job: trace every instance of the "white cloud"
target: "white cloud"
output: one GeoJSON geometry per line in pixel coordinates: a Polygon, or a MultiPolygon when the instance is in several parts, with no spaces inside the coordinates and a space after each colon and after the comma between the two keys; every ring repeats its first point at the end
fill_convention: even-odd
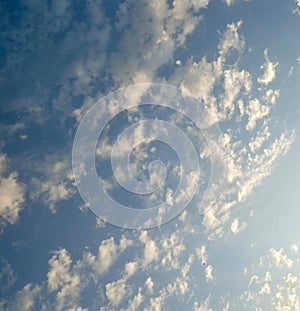
{"type": "Polygon", "coordinates": [[[184,252],[185,248],[184,241],[177,234],[173,233],[171,235],[161,239],[160,243],[161,255],[161,265],[169,269],[172,268],[178,268],[180,263],[179,261],[180,255],[184,252]]]}
{"type": "MultiPolygon", "coordinates": [[[[224,235],[224,225],[229,219],[231,209],[239,202],[245,201],[251,194],[254,188],[261,184],[264,178],[272,172],[279,157],[287,153],[295,138],[295,131],[283,133],[272,141],[264,141],[260,136],[261,134],[254,138],[250,145],[246,145],[240,141],[234,142],[232,140],[230,149],[226,149],[227,153],[226,159],[228,164],[227,168],[228,183],[225,184],[216,204],[204,214],[203,224],[207,229],[210,240],[224,235]],[[262,146],[264,143],[264,147],[258,152],[258,147],[262,146]],[[232,197],[233,193],[237,195],[237,200],[232,197]],[[253,155],[248,151],[257,150],[253,155]]],[[[267,121],[264,125],[265,129],[261,133],[264,131],[268,134],[269,130],[267,128],[270,124],[267,121]]]]}
{"type": "Polygon", "coordinates": [[[40,286],[35,285],[31,284],[28,284],[23,287],[23,289],[19,291],[14,295],[14,299],[8,302],[4,302],[1,307],[1,301],[0,304],[0,310],[3,311],[14,311],[18,310],[27,311],[32,311],[36,309],[34,309],[35,301],[41,289],[40,286]]]}
{"type": "Polygon", "coordinates": [[[154,284],[151,277],[148,277],[145,283],[145,286],[150,293],[154,292],[153,291],[154,284]]]}
{"type": "Polygon", "coordinates": [[[54,253],[53,257],[49,261],[49,270],[47,274],[48,282],[48,288],[50,292],[55,291],[56,293],[56,310],[66,310],[66,308],[70,308],[76,306],[79,299],[83,284],[83,280],[81,279],[80,274],[75,271],[72,267],[72,260],[68,252],[64,249],[60,249],[54,253]]]}
{"type": "Polygon", "coordinates": [[[226,55],[228,54],[231,49],[234,49],[240,52],[242,52],[245,46],[245,42],[243,37],[239,35],[238,31],[239,29],[242,25],[242,21],[238,21],[237,23],[231,23],[227,24],[227,28],[222,37],[218,45],[219,53],[223,60],[226,55]]]}
{"type": "Polygon", "coordinates": [[[144,258],[144,263],[147,264],[151,263],[153,261],[157,261],[158,259],[158,254],[159,250],[154,240],[150,240],[145,243],[144,258]]]}
{"type": "Polygon", "coordinates": [[[181,81],[180,86],[182,89],[207,102],[210,97],[210,94],[215,83],[220,74],[220,66],[217,62],[209,63],[204,56],[199,62],[195,62],[191,60],[188,61],[186,65],[178,68],[175,73],[170,82],[177,83],[181,81]]]}
{"type": "Polygon", "coordinates": [[[0,261],[0,288],[3,293],[9,290],[13,285],[17,279],[13,270],[11,266],[5,259],[1,258],[0,261]]]}
{"type": "Polygon", "coordinates": [[[293,15],[294,14],[298,14],[296,15],[300,16],[300,1],[299,0],[295,0],[296,7],[292,10],[293,15]]]}
{"type": "Polygon", "coordinates": [[[257,186],[271,173],[278,159],[288,151],[295,138],[295,131],[284,131],[277,138],[272,134],[273,126],[271,116],[272,110],[280,94],[280,90],[262,89],[259,84],[264,83],[267,84],[275,78],[277,64],[269,61],[267,49],[264,54],[266,60],[264,76],[259,79],[260,83],[253,80],[250,72],[240,68],[239,58],[244,54],[245,40],[239,32],[242,25],[242,21],[228,24],[225,31],[220,37],[220,41],[218,45],[218,57],[210,62],[203,56],[197,63],[192,58],[180,66],[175,68],[175,73],[169,80],[174,84],[179,84],[183,89],[204,101],[205,107],[210,117],[209,124],[232,121],[236,126],[232,126],[224,131],[224,148],[226,155],[227,175],[227,180],[216,204],[210,209],[204,213],[203,224],[207,229],[207,233],[211,239],[224,235],[224,224],[230,220],[230,212],[237,203],[246,200],[257,186]],[[226,61],[233,50],[238,52],[238,59],[232,64],[228,65],[226,61]],[[213,91],[215,87],[219,87],[222,82],[223,92],[216,97],[213,91]],[[251,137],[250,141],[245,140],[244,135],[246,131],[250,132],[251,137]],[[252,91],[256,91],[256,97],[252,97],[252,91]]]}
{"type": "Polygon", "coordinates": [[[267,283],[263,284],[263,285],[259,291],[259,293],[260,295],[265,294],[271,294],[271,290],[269,285],[270,284],[267,283]]]}
{"type": "Polygon", "coordinates": [[[205,246],[204,245],[202,246],[201,247],[196,249],[196,253],[198,256],[198,257],[202,264],[206,264],[207,262],[208,256],[207,251],[205,246]]]}
{"type": "Polygon", "coordinates": [[[295,244],[294,243],[291,247],[291,250],[296,253],[298,252],[298,246],[295,244]]]}
{"type": "Polygon", "coordinates": [[[8,159],[4,154],[0,154],[0,209],[0,232],[4,229],[7,224],[13,224],[17,222],[19,218],[19,214],[22,208],[22,206],[25,200],[25,187],[18,179],[18,173],[14,171],[9,172],[8,159]]]}
{"type": "Polygon", "coordinates": [[[283,249],[275,250],[277,249],[271,248],[270,250],[270,254],[272,259],[275,264],[276,267],[279,268],[287,267],[288,268],[292,266],[293,262],[287,255],[283,253],[283,249]]]}
{"type": "Polygon", "coordinates": [[[54,155],[46,157],[48,158],[43,164],[35,163],[36,167],[32,168],[38,172],[43,174],[42,178],[33,177],[30,182],[31,190],[30,196],[32,200],[36,200],[40,197],[53,213],[57,212],[56,211],[58,201],[59,202],[71,198],[75,191],[74,175],[73,175],[68,158],[65,153],[61,156],[54,155]]]}
{"type": "Polygon", "coordinates": [[[271,137],[271,133],[268,124],[265,119],[263,126],[258,130],[258,131],[255,138],[254,139],[253,137],[249,143],[249,147],[252,153],[254,153],[258,151],[267,140],[271,137]]]}
{"type": "Polygon", "coordinates": [[[235,218],[231,224],[230,228],[232,233],[235,234],[236,234],[241,231],[245,229],[246,225],[246,223],[244,222],[240,223],[239,219],[235,218]]]}
{"type": "Polygon", "coordinates": [[[285,253],[284,248],[277,249],[271,248],[268,253],[260,257],[258,264],[251,263],[249,269],[255,273],[251,278],[248,286],[248,290],[243,293],[240,298],[247,303],[247,308],[261,310],[260,307],[264,305],[268,304],[272,310],[280,311],[285,310],[299,310],[300,306],[299,294],[300,292],[300,284],[298,274],[299,266],[299,262],[295,253],[290,254],[294,256],[291,260],[285,253]]]}
{"type": "Polygon", "coordinates": [[[127,276],[132,276],[138,269],[138,262],[129,262],[125,264],[125,272],[127,276]]]}
{"type": "Polygon", "coordinates": [[[248,122],[246,126],[246,130],[250,130],[249,131],[254,129],[257,123],[257,121],[267,116],[270,112],[270,107],[266,105],[262,105],[258,99],[256,98],[254,99],[249,101],[249,102],[247,106],[246,113],[248,116],[248,122]]]}
{"type": "Polygon", "coordinates": [[[142,295],[141,291],[141,288],[139,288],[138,291],[138,293],[130,300],[126,309],[123,310],[126,311],[134,311],[138,310],[138,309],[140,305],[144,300],[146,298],[142,295]]]}
{"type": "Polygon", "coordinates": [[[214,310],[210,308],[211,298],[210,294],[204,301],[201,301],[201,303],[197,302],[194,303],[194,309],[192,310],[197,311],[212,311],[214,310]]]}
{"type": "Polygon", "coordinates": [[[235,0],[221,0],[228,6],[229,6],[233,5],[234,1],[235,0]]]}
{"type": "Polygon", "coordinates": [[[269,89],[268,89],[263,97],[263,100],[268,104],[272,104],[273,106],[276,102],[280,94],[280,90],[276,89],[277,90],[269,89]]]}
{"type": "Polygon", "coordinates": [[[132,244],[133,243],[124,236],[122,236],[119,244],[118,246],[115,242],[114,237],[112,237],[102,241],[100,247],[99,245],[97,260],[96,258],[95,265],[95,269],[99,274],[103,274],[108,272],[111,267],[115,262],[122,252],[132,244]]]}
{"type": "Polygon", "coordinates": [[[144,250],[144,254],[143,265],[147,265],[158,260],[160,251],[155,241],[155,240],[150,239],[148,236],[147,231],[142,231],[140,235],[139,240],[145,245],[144,250]]]}
{"type": "Polygon", "coordinates": [[[118,47],[118,52],[113,55],[111,61],[113,78],[116,83],[126,85],[130,82],[136,83],[141,82],[149,82],[155,78],[156,71],[158,68],[172,59],[175,49],[184,44],[187,36],[192,33],[201,20],[201,15],[197,14],[200,9],[207,7],[209,0],[184,2],[175,0],[170,8],[165,1],[156,0],[151,2],[145,1],[136,2],[132,1],[127,1],[119,6],[118,16],[118,28],[124,31],[123,35],[118,47]]]}
{"type": "Polygon", "coordinates": [[[106,289],[106,295],[110,303],[113,307],[117,307],[122,301],[126,295],[128,291],[126,284],[124,279],[119,279],[119,280],[109,283],[107,283],[105,287],[106,289]]]}
{"type": "Polygon", "coordinates": [[[278,65],[277,61],[273,63],[273,62],[269,60],[268,54],[268,50],[266,49],[264,52],[265,62],[261,67],[264,71],[263,75],[257,79],[258,82],[262,84],[267,85],[275,79],[276,75],[276,69],[278,65]]]}
{"type": "Polygon", "coordinates": [[[234,112],[235,106],[235,100],[238,94],[239,94],[243,88],[247,94],[250,92],[252,85],[251,77],[250,73],[244,70],[238,71],[235,69],[228,69],[224,71],[224,94],[222,102],[220,108],[222,115],[226,116],[226,119],[230,118],[234,112]]]}
{"type": "Polygon", "coordinates": [[[215,279],[213,275],[213,267],[210,265],[206,267],[205,272],[205,277],[207,282],[213,281],[215,279]]]}

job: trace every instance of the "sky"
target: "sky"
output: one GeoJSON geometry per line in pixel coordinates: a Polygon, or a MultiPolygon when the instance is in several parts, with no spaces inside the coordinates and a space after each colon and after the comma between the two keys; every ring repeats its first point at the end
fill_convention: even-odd
{"type": "Polygon", "coordinates": [[[49,311],[180,310],[202,311],[215,310],[300,310],[300,209],[300,139],[300,87],[300,1],[220,0],[143,0],[139,1],[3,0],[0,6],[0,311],[31,310],[49,311]]]}

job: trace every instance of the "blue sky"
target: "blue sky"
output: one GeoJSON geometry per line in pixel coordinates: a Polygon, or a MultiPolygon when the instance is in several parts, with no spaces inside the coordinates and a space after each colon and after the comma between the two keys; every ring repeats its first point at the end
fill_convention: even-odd
{"type": "MultiPolygon", "coordinates": [[[[279,310],[300,310],[299,208],[300,130],[299,86],[300,72],[300,1],[218,0],[162,1],[81,1],[59,0],[43,1],[25,0],[21,1],[1,1],[0,8],[0,252],[0,310],[60,310],[79,311],[130,310],[279,310]],[[88,120],[97,122],[104,116],[111,117],[98,141],[95,152],[96,165],[101,184],[114,200],[138,211],[166,201],[170,210],[198,189],[188,205],[170,221],[157,227],[128,229],[97,217],[87,205],[77,184],[90,167],[72,167],[72,152],[75,135],[91,106],[100,109],[88,120]],[[129,150],[129,170],[136,180],[158,188],[147,196],[128,191],[121,186],[130,179],[122,170],[121,160],[129,150]],[[217,187],[224,177],[223,188],[213,205],[199,213],[199,209],[206,198],[217,193],[213,186],[205,192],[213,166],[213,158],[226,170],[219,170],[212,185],[217,187]],[[191,165],[193,158],[187,148],[186,135],[195,147],[200,163],[199,170],[179,167],[183,163],[191,165]],[[171,133],[158,123],[149,131],[143,121],[157,118],[178,128],[181,132],[171,133]],[[155,102],[179,104],[173,113],[161,107],[142,107],[145,99],[155,102]],[[163,173],[161,166],[153,166],[149,174],[148,167],[152,160],[162,160],[167,170],[165,183],[160,184],[163,173]],[[112,170],[110,155],[118,141],[116,172],[112,170]],[[188,187],[175,196],[177,184],[181,178],[188,181],[188,187]],[[172,146],[151,139],[160,133],[172,146]],[[220,130],[217,136],[208,136],[211,128],[220,130]],[[128,109],[129,102],[136,103],[135,108],[128,109]],[[187,119],[180,112],[190,113],[187,119]],[[124,112],[116,116],[118,109],[124,112]]],[[[97,198],[97,210],[102,216],[110,206],[97,198]]],[[[92,137],[86,135],[79,150],[84,155],[92,137]]]]}

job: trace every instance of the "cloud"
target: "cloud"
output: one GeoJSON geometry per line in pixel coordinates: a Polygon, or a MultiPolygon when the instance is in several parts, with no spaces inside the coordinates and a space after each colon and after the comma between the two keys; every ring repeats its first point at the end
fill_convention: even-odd
{"type": "Polygon", "coordinates": [[[129,262],[125,264],[125,272],[128,277],[133,275],[138,269],[138,262],[129,262]]]}
{"type": "Polygon", "coordinates": [[[35,285],[31,284],[28,284],[23,287],[23,289],[17,292],[16,293],[13,300],[12,300],[8,302],[4,302],[1,306],[1,301],[0,304],[0,310],[3,311],[12,311],[19,310],[30,311],[34,310],[35,301],[41,289],[40,286],[35,285]]]}
{"type": "Polygon", "coordinates": [[[222,0],[222,2],[224,2],[229,8],[229,6],[233,5],[234,1],[235,0],[222,0]]]}
{"type": "Polygon", "coordinates": [[[276,78],[276,69],[278,65],[277,61],[273,63],[273,62],[269,60],[268,54],[268,50],[266,49],[264,52],[265,62],[261,67],[264,71],[263,75],[256,80],[261,84],[267,85],[271,82],[276,78]]]}
{"type": "Polygon", "coordinates": [[[122,252],[124,252],[131,244],[132,246],[132,241],[128,240],[125,236],[122,236],[118,246],[115,242],[114,237],[112,237],[102,241],[101,244],[98,249],[98,254],[94,264],[96,272],[100,274],[103,274],[108,272],[111,267],[115,262],[122,252]]]}
{"type": "Polygon", "coordinates": [[[54,253],[53,257],[49,261],[49,270],[47,274],[48,282],[48,288],[50,292],[56,291],[56,310],[66,310],[66,308],[70,308],[76,306],[79,299],[83,284],[83,281],[80,276],[72,267],[72,260],[66,249],[60,249],[54,253]]]}
{"type": "Polygon", "coordinates": [[[2,293],[6,292],[13,286],[17,279],[17,278],[11,266],[5,259],[1,257],[0,262],[0,288],[2,293]]]}
{"type": "Polygon", "coordinates": [[[25,185],[18,180],[18,173],[15,171],[9,171],[9,160],[5,154],[0,154],[0,209],[0,232],[3,231],[6,226],[10,224],[14,224],[18,221],[20,212],[25,201],[25,185]]]}
{"type": "Polygon", "coordinates": [[[58,203],[63,200],[67,200],[71,198],[75,192],[74,176],[70,167],[67,159],[62,156],[52,155],[47,157],[47,160],[42,164],[37,164],[36,162],[37,167],[35,167],[36,171],[43,174],[43,178],[32,177],[30,184],[31,191],[30,196],[32,200],[36,200],[40,197],[53,213],[55,213],[57,208],[58,203]]]}
{"type": "Polygon", "coordinates": [[[201,262],[201,264],[206,264],[208,259],[208,255],[207,253],[206,246],[202,245],[201,247],[196,249],[196,253],[198,256],[198,257],[201,262]]]}
{"type": "Polygon", "coordinates": [[[241,231],[245,229],[246,225],[246,223],[244,222],[240,223],[240,222],[236,217],[231,224],[230,228],[233,234],[236,234],[241,231]]]}
{"type": "Polygon", "coordinates": [[[266,105],[262,105],[257,98],[254,99],[249,101],[248,108],[246,109],[246,113],[248,116],[248,122],[246,126],[246,130],[250,130],[249,131],[254,129],[256,125],[258,120],[262,119],[262,118],[267,116],[270,112],[270,107],[266,105]]]}
{"type": "Polygon", "coordinates": [[[145,283],[145,286],[150,293],[154,292],[153,291],[154,284],[151,278],[152,277],[148,277],[145,283]]]}
{"type": "Polygon", "coordinates": [[[128,291],[126,284],[124,279],[121,279],[110,283],[108,283],[105,285],[106,291],[106,295],[110,303],[113,307],[118,307],[126,295],[128,291]]]}
{"type": "Polygon", "coordinates": [[[201,301],[201,303],[197,302],[194,303],[194,309],[192,310],[197,311],[210,311],[214,310],[210,308],[211,298],[210,294],[204,301],[201,301]]]}
{"type": "Polygon", "coordinates": [[[147,231],[142,231],[140,235],[139,240],[145,245],[144,248],[144,254],[143,265],[147,265],[158,260],[160,251],[155,241],[155,240],[150,239],[148,236],[147,231]]]}
{"type": "Polygon", "coordinates": [[[213,267],[210,265],[206,267],[205,272],[205,277],[207,282],[213,281],[215,279],[213,275],[213,267]]]}
{"type": "Polygon", "coordinates": [[[194,96],[206,101],[207,103],[214,85],[220,74],[220,67],[217,62],[209,63],[204,56],[199,62],[194,62],[193,60],[189,60],[185,65],[177,69],[172,77],[170,82],[172,82],[176,84],[180,83],[180,87],[194,96]]]}
{"type": "Polygon", "coordinates": [[[293,262],[286,254],[283,254],[283,249],[275,250],[277,249],[271,248],[270,250],[270,254],[272,259],[275,264],[276,267],[279,268],[287,267],[288,268],[292,266],[293,262]]]}
{"type": "Polygon", "coordinates": [[[298,252],[298,245],[294,244],[291,246],[291,250],[296,253],[298,252]]]}
{"type": "Polygon", "coordinates": [[[209,2],[208,0],[184,2],[178,1],[174,1],[172,7],[169,7],[165,1],[157,1],[144,1],[136,2],[132,1],[128,1],[120,5],[117,15],[118,19],[118,30],[122,32],[122,37],[118,45],[118,51],[111,57],[111,71],[116,84],[128,85],[128,83],[149,82],[155,79],[157,69],[171,60],[175,51],[179,46],[183,46],[188,35],[192,33],[195,28],[203,18],[198,14],[201,9],[206,8],[209,2]]]}
{"type": "Polygon", "coordinates": [[[245,41],[243,37],[238,33],[239,28],[243,25],[241,20],[235,23],[231,23],[227,24],[227,28],[225,32],[224,32],[218,45],[219,55],[220,55],[222,60],[224,60],[226,55],[233,49],[239,51],[237,52],[242,52],[245,46],[245,41]]]}
{"type": "Polygon", "coordinates": [[[134,311],[138,310],[138,309],[141,304],[145,299],[145,298],[141,292],[141,288],[139,288],[138,293],[130,300],[126,309],[123,310],[126,311],[134,311]]]}
{"type": "Polygon", "coordinates": [[[296,15],[300,16],[300,1],[299,0],[295,0],[296,7],[294,9],[293,7],[292,13],[294,14],[298,14],[296,15]]]}
{"type": "Polygon", "coordinates": [[[298,276],[299,264],[296,254],[287,249],[281,248],[280,249],[270,248],[268,253],[261,256],[257,264],[251,262],[251,266],[247,269],[255,273],[251,277],[247,290],[241,295],[240,299],[245,303],[242,305],[248,309],[255,309],[262,307],[267,306],[273,310],[279,311],[284,310],[299,310],[300,306],[299,296],[300,290],[300,284],[298,276]],[[289,258],[286,253],[289,252],[293,258],[289,258]]]}

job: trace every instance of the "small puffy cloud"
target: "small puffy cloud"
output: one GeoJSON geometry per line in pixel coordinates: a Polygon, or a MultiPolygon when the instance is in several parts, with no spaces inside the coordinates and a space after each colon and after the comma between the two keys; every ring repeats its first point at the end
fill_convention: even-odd
{"type": "Polygon", "coordinates": [[[191,60],[184,66],[180,66],[177,70],[175,74],[172,79],[175,81],[181,81],[181,88],[184,90],[189,92],[195,96],[207,102],[213,87],[220,73],[219,71],[219,67],[217,63],[208,63],[205,57],[198,62],[194,62],[191,60]]]}
{"type": "Polygon", "coordinates": [[[4,292],[8,291],[15,282],[17,278],[16,277],[14,272],[11,266],[5,259],[1,258],[0,261],[0,288],[2,292],[4,292]]]}
{"type": "Polygon", "coordinates": [[[56,155],[54,156],[48,157],[46,161],[37,168],[36,167],[37,171],[42,171],[44,177],[39,179],[34,176],[31,180],[31,191],[30,196],[32,200],[36,200],[37,198],[41,197],[42,199],[52,212],[55,213],[58,202],[69,199],[75,192],[74,183],[74,176],[69,165],[67,158],[59,159],[56,155]]]}
{"type": "Polygon", "coordinates": [[[220,221],[217,217],[216,215],[216,211],[212,209],[207,209],[204,214],[204,218],[202,224],[207,228],[211,230],[215,229],[216,228],[220,225],[220,221]]]}
{"type": "Polygon", "coordinates": [[[205,272],[205,277],[207,282],[213,281],[214,280],[213,271],[213,267],[210,265],[206,267],[205,272]]]}
{"type": "Polygon", "coordinates": [[[129,302],[127,308],[123,311],[134,311],[138,310],[138,309],[140,305],[144,300],[145,298],[141,292],[141,288],[139,288],[138,292],[129,302]]]}
{"type": "Polygon", "coordinates": [[[68,308],[72,308],[76,307],[79,299],[82,288],[83,283],[81,279],[80,274],[75,271],[72,266],[72,260],[66,249],[60,249],[54,253],[53,257],[49,261],[49,270],[47,274],[48,280],[48,288],[50,292],[56,292],[56,311],[65,310],[68,308]]]}
{"type": "Polygon", "coordinates": [[[119,279],[119,280],[106,284],[105,289],[106,287],[106,294],[107,298],[112,306],[117,307],[122,301],[126,295],[128,291],[126,284],[124,279],[119,279]]]}
{"type": "Polygon", "coordinates": [[[154,292],[153,291],[154,284],[151,277],[148,277],[146,281],[145,282],[145,286],[150,293],[154,292]]]}
{"type": "Polygon", "coordinates": [[[154,240],[150,240],[145,243],[144,256],[145,261],[144,259],[145,264],[148,264],[152,262],[153,261],[157,261],[158,259],[158,254],[159,250],[154,240]]]}
{"type": "Polygon", "coordinates": [[[272,248],[271,247],[270,252],[271,257],[277,268],[288,268],[292,266],[293,265],[293,261],[285,254],[283,253],[283,249],[279,249],[279,250],[272,248]]]}
{"type": "Polygon", "coordinates": [[[256,98],[254,99],[249,101],[249,103],[246,110],[246,114],[248,115],[248,122],[246,126],[246,130],[250,130],[249,131],[254,129],[257,123],[257,121],[263,118],[268,115],[270,111],[270,107],[266,105],[261,104],[261,102],[256,98]]]}
{"type": "Polygon", "coordinates": [[[247,94],[250,92],[252,85],[251,77],[250,73],[244,70],[239,71],[235,69],[228,69],[224,71],[224,93],[222,101],[222,105],[220,105],[220,109],[222,114],[227,118],[233,114],[235,107],[235,102],[236,98],[243,88],[247,94]]]}
{"type": "Polygon", "coordinates": [[[114,237],[111,237],[107,239],[102,241],[100,247],[99,245],[98,254],[94,266],[97,273],[102,274],[107,273],[111,267],[115,262],[122,252],[126,250],[132,243],[132,241],[128,239],[124,236],[122,236],[120,240],[119,245],[115,243],[114,237]]]}
{"type": "Polygon", "coordinates": [[[235,0],[222,0],[228,7],[232,5],[233,5],[234,1],[235,0]]]}
{"type": "Polygon", "coordinates": [[[227,24],[227,28],[222,37],[219,43],[218,47],[220,56],[223,57],[232,49],[235,49],[240,52],[244,49],[245,45],[245,42],[243,37],[239,35],[238,31],[242,24],[242,21],[238,21],[237,23],[233,23],[227,24]]]}
{"type": "Polygon", "coordinates": [[[34,305],[35,307],[35,301],[37,297],[41,290],[41,286],[30,284],[26,284],[23,289],[17,292],[14,296],[13,300],[12,300],[8,302],[0,303],[0,311],[17,311],[15,310],[30,311],[35,310],[34,305]]]}
{"type": "Polygon", "coordinates": [[[205,246],[204,245],[202,246],[201,247],[196,249],[196,253],[198,257],[202,264],[206,264],[208,257],[207,251],[205,246]]]}
{"type": "Polygon", "coordinates": [[[137,271],[138,267],[138,262],[129,262],[125,264],[125,272],[127,276],[131,276],[137,271]]]}
{"type": "Polygon", "coordinates": [[[0,154],[0,209],[0,233],[4,228],[7,224],[13,224],[17,222],[19,218],[19,214],[22,208],[22,206],[25,200],[25,187],[18,179],[18,173],[14,171],[9,172],[8,160],[5,154],[0,154]]]}
{"type": "Polygon", "coordinates": [[[50,260],[49,263],[50,269],[47,275],[48,279],[48,287],[50,291],[52,291],[57,290],[60,286],[64,284],[65,280],[70,279],[69,272],[72,261],[66,249],[61,249],[57,251],[56,251],[54,255],[50,260]]]}
{"type": "Polygon", "coordinates": [[[271,291],[270,287],[268,283],[267,283],[263,284],[263,285],[260,290],[259,293],[259,294],[263,295],[261,294],[270,294],[271,292],[271,291]]]}
{"type": "Polygon", "coordinates": [[[291,250],[295,253],[299,252],[298,251],[298,246],[295,244],[294,243],[291,247],[291,250]]]}
{"type": "Polygon", "coordinates": [[[201,303],[197,302],[194,303],[194,309],[192,310],[197,311],[212,311],[214,310],[210,308],[211,298],[210,294],[204,301],[201,301],[201,303]]]}
{"type": "Polygon", "coordinates": [[[296,15],[300,16],[300,0],[295,0],[296,7],[292,10],[293,15],[294,14],[298,14],[296,15]]]}
{"type": "Polygon", "coordinates": [[[180,238],[178,234],[173,233],[169,236],[167,236],[161,239],[160,244],[161,254],[162,252],[161,258],[162,256],[161,262],[163,266],[170,268],[178,268],[180,264],[179,260],[180,256],[180,255],[185,249],[184,241],[180,238]]]}
{"type": "Polygon", "coordinates": [[[236,234],[241,231],[245,229],[246,225],[246,223],[244,222],[240,223],[239,219],[235,218],[231,224],[230,228],[232,233],[235,234],[236,234]]]}
{"type": "Polygon", "coordinates": [[[155,240],[150,239],[147,233],[147,231],[142,231],[140,235],[139,240],[145,245],[144,248],[144,252],[143,265],[147,265],[153,262],[153,261],[157,261],[159,258],[159,253],[160,251],[155,241],[155,240]]]}
{"type": "Polygon", "coordinates": [[[272,104],[273,106],[276,102],[280,94],[280,90],[276,89],[277,90],[269,89],[268,89],[263,97],[263,100],[268,104],[272,104]]]}
{"type": "Polygon", "coordinates": [[[118,254],[118,249],[113,237],[109,238],[109,239],[102,241],[101,245],[99,246],[98,255],[98,259],[96,264],[96,268],[97,272],[101,274],[108,271],[112,265],[113,265],[117,258],[118,254]]]}
{"type": "Polygon", "coordinates": [[[278,65],[277,61],[273,63],[273,62],[269,60],[268,54],[268,50],[266,49],[264,52],[265,62],[261,67],[262,70],[264,70],[264,72],[261,77],[258,77],[257,81],[261,84],[267,85],[275,79],[276,75],[276,69],[278,65]]]}

